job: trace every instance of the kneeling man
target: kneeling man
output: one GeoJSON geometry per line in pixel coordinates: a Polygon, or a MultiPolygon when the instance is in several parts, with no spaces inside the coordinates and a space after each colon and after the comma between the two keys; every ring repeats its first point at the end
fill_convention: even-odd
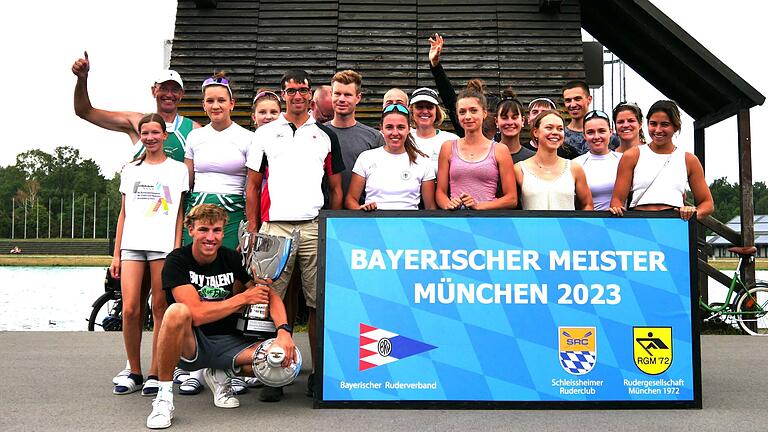
{"type": "Polygon", "coordinates": [[[153,402],[153,409],[147,420],[147,427],[155,429],[170,427],[174,411],[173,400],[172,375],[176,366],[186,370],[195,370],[205,368],[204,377],[214,396],[214,403],[217,407],[232,408],[239,406],[239,401],[232,395],[229,377],[234,374],[252,376],[252,356],[261,341],[244,336],[235,329],[238,315],[245,305],[269,303],[270,314],[278,330],[276,344],[285,349],[286,357],[283,366],[289,366],[294,359],[294,343],[287,323],[285,309],[280,296],[267,286],[254,283],[243,266],[239,253],[221,246],[227,214],[223,208],[210,204],[203,204],[193,207],[185,218],[185,225],[192,239],[191,244],[172,251],[167,257],[162,274],[163,284],[169,304],[160,329],[157,351],[160,384],[157,396],[153,402]]]}

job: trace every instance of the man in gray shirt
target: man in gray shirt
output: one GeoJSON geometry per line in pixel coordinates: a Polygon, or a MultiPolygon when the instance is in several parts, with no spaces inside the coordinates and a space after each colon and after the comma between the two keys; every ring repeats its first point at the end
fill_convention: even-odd
{"type": "MultiPolygon", "coordinates": [[[[359,122],[355,118],[356,105],[361,101],[361,90],[362,78],[360,74],[352,70],[345,70],[335,74],[331,81],[334,116],[333,120],[325,124],[338,136],[345,168],[342,172],[342,187],[344,195],[346,195],[356,159],[363,151],[380,147],[384,145],[383,137],[379,131],[359,122]]],[[[364,194],[361,195],[360,204],[364,204],[364,194]]]]}

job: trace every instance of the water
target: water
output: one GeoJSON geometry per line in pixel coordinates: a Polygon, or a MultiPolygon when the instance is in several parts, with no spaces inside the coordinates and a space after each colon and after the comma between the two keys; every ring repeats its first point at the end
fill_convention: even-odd
{"type": "Polygon", "coordinates": [[[104,277],[106,269],[101,267],[0,267],[0,303],[0,331],[15,330],[48,331],[87,331],[87,319],[91,311],[91,305],[104,291],[104,277]]]}
{"type": "MultiPolygon", "coordinates": [[[[105,268],[100,267],[0,267],[0,281],[4,282],[0,287],[0,331],[87,331],[87,319],[91,311],[91,305],[104,291],[103,287],[105,268]]],[[[710,279],[709,286],[710,302],[722,302],[728,290],[710,279]]],[[[758,271],[756,277],[763,280],[768,280],[768,271],[758,271]]],[[[734,270],[724,272],[730,276],[734,270]]]]}

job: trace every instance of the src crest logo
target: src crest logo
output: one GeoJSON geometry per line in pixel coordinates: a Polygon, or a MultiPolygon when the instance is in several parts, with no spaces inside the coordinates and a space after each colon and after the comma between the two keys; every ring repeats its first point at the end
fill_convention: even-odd
{"type": "Polygon", "coordinates": [[[595,364],[597,358],[596,343],[596,327],[558,327],[559,343],[559,357],[560,363],[564,370],[573,375],[582,375],[591,371],[595,364]]]}

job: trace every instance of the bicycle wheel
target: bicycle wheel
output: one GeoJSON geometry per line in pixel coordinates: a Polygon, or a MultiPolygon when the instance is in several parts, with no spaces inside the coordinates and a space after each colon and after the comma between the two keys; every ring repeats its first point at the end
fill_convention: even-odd
{"type": "Polygon", "coordinates": [[[88,322],[88,331],[122,331],[122,316],[121,314],[122,304],[120,300],[115,298],[114,293],[108,292],[98,298],[94,303],[88,322]]]}
{"type": "Polygon", "coordinates": [[[768,336],[768,284],[759,283],[751,286],[747,291],[738,298],[736,305],[737,313],[736,318],[739,325],[747,334],[759,336],[768,336]],[[756,324],[756,331],[748,326],[752,323],[756,324]]]}

